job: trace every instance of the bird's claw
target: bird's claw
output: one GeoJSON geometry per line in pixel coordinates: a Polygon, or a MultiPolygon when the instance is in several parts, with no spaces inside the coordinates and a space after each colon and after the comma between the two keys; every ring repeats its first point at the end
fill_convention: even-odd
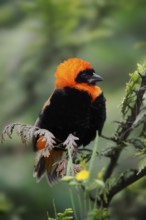
{"type": "Polygon", "coordinates": [[[67,149],[69,147],[71,151],[71,152],[75,152],[77,147],[77,145],[76,141],[80,139],[72,134],[69,134],[69,135],[65,141],[64,141],[63,145],[66,146],[67,149]]]}

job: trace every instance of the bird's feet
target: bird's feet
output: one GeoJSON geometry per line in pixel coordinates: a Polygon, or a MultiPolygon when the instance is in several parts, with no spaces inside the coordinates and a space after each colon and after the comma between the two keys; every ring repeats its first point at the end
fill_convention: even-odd
{"type": "Polygon", "coordinates": [[[69,135],[65,141],[64,141],[63,145],[66,146],[66,150],[68,148],[70,148],[71,152],[71,153],[75,153],[77,150],[77,145],[76,141],[80,139],[72,134],[69,134],[69,135]]]}

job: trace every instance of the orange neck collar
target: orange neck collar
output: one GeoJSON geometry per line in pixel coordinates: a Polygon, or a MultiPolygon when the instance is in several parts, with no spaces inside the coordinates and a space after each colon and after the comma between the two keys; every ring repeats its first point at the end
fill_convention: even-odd
{"type": "Polygon", "coordinates": [[[97,96],[98,97],[102,92],[100,88],[101,87],[95,86],[91,86],[83,83],[81,84],[76,84],[74,87],[74,88],[88,92],[88,93],[92,98],[92,100],[95,100],[97,96]]]}
{"type": "MultiPolygon", "coordinates": [[[[95,100],[102,92],[100,88],[101,87],[95,86],[91,86],[84,83],[75,83],[71,85],[67,85],[66,86],[70,86],[69,87],[77,89],[82,91],[86,91],[92,98],[92,100],[95,100]]],[[[64,86],[62,86],[56,85],[56,88],[60,89],[65,87],[65,84],[64,86]]]]}

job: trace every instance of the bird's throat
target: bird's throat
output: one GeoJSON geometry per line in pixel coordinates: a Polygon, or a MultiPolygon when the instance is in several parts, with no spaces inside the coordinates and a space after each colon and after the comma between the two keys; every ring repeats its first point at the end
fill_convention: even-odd
{"type": "Polygon", "coordinates": [[[94,100],[102,93],[102,89],[101,91],[100,87],[96,86],[93,86],[82,83],[77,83],[74,85],[74,89],[75,87],[76,89],[88,92],[88,93],[92,98],[94,100]]]}
{"type": "Polygon", "coordinates": [[[97,96],[98,97],[102,92],[102,89],[101,91],[100,87],[93,85],[89,85],[85,83],[77,83],[72,80],[68,81],[70,80],[62,79],[57,79],[55,83],[56,88],[58,89],[62,89],[66,87],[74,88],[82,91],[86,91],[92,98],[92,100],[95,100],[97,96]]]}

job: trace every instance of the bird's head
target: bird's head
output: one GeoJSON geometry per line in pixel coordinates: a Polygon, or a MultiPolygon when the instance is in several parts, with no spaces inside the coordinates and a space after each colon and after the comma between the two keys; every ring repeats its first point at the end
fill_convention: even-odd
{"type": "Polygon", "coordinates": [[[96,96],[92,94],[94,90],[100,89],[99,87],[95,86],[98,81],[102,81],[103,79],[102,77],[95,73],[95,72],[90,63],[78,58],[71,58],[69,59],[64,61],[63,63],[59,64],[55,73],[56,80],[55,84],[57,89],[58,88],[71,87],[83,90],[85,90],[91,94],[92,96],[96,96]]]}

